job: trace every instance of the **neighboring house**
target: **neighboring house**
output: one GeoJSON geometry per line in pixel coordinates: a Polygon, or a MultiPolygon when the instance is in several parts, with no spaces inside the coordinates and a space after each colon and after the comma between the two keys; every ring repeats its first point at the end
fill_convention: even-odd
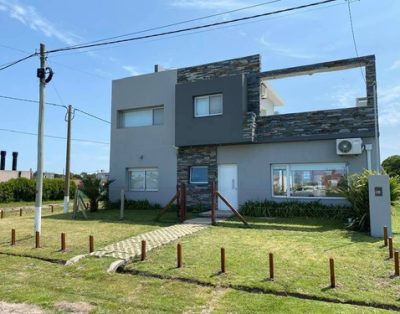
{"type": "Polygon", "coordinates": [[[5,151],[1,151],[0,154],[0,182],[4,182],[9,180],[11,179],[24,178],[31,179],[32,177],[32,170],[26,171],[21,171],[17,169],[18,156],[18,152],[12,152],[12,163],[11,170],[6,170],[6,160],[7,152],[5,151]]]}
{"type": "MultiPolygon", "coordinates": [[[[110,179],[115,181],[110,186],[110,196],[112,200],[119,200],[121,188],[125,190],[127,199],[147,199],[152,202],[166,204],[175,193],[177,184],[185,183],[188,190],[187,197],[188,205],[202,204],[210,207],[210,195],[211,181],[216,180],[219,191],[236,207],[248,200],[320,200],[325,203],[342,204],[346,202],[338,192],[337,187],[343,177],[379,165],[378,142],[374,138],[376,134],[374,91],[376,87],[375,56],[369,56],[264,72],[260,69],[260,55],[246,57],[179,69],[168,70],[112,81],[112,111],[110,179]],[[268,81],[275,79],[299,75],[310,75],[315,73],[342,70],[356,67],[365,67],[366,87],[366,98],[358,99],[355,107],[288,114],[277,114],[284,101],[273,90],[268,81]]],[[[220,209],[227,209],[223,204],[219,204],[220,209]]]]}
{"type": "Polygon", "coordinates": [[[104,170],[101,170],[96,172],[96,178],[100,180],[103,183],[107,182],[109,178],[109,173],[104,170]]]}

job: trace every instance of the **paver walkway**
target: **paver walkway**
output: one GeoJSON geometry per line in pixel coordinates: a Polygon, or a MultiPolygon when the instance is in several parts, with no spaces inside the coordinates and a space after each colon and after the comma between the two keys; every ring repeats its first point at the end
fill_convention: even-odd
{"type": "Polygon", "coordinates": [[[146,252],[182,237],[204,229],[208,227],[208,225],[193,223],[190,224],[179,224],[167,227],[165,227],[149,232],[138,235],[112,244],[90,254],[90,256],[105,257],[112,257],[119,260],[129,261],[141,255],[141,241],[146,239],[146,252]]]}

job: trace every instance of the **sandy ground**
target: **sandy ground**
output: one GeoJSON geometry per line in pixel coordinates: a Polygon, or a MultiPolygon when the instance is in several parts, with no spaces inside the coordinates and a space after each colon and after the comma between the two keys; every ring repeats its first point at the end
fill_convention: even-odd
{"type": "MultiPolygon", "coordinates": [[[[36,305],[28,304],[24,303],[20,304],[1,302],[0,300],[0,313],[3,314],[45,314],[46,312],[36,305]]],[[[78,302],[74,303],[62,301],[54,305],[57,309],[68,313],[81,314],[87,314],[94,310],[95,306],[91,304],[83,302],[78,302]]]]}

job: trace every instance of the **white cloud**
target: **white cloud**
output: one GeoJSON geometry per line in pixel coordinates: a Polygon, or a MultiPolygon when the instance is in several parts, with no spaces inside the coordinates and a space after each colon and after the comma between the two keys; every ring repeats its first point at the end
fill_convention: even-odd
{"type": "Polygon", "coordinates": [[[133,76],[140,75],[141,73],[137,71],[137,68],[133,66],[128,65],[124,65],[123,64],[122,69],[126,71],[131,75],[133,76]]]}
{"type": "Polygon", "coordinates": [[[400,84],[398,85],[384,89],[378,91],[378,107],[380,124],[382,127],[386,125],[391,126],[400,125],[400,84]]]}
{"type": "Polygon", "coordinates": [[[296,48],[283,46],[279,44],[269,41],[265,36],[261,36],[257,41],[265,48],[270,51],[278,55],[279,55],[292,58],[301,59],[318,59],[322,57],[320,54],[315,54],[305,51],[306,50],[296,48]]]}
{"type": "Polygon", "coordinates": [[[400,59],[396,61],[395,61],[390,68],[390,70],[393,70],[400,69],[400,59]]]}
{"type": "Polygon", "coordinates": [[[46,36],[51,38],[55,38],[66,44],[71,45],[75,44],[83,40],[80,37],[70,32],[58,29],[55,25],[39,14],[33,6],[19,4],[17,1],[11,0],[0,0],[0,11],[7,13],[9,17],[14,19],[25,25],[38,32],[42,32],[46,36]]]}

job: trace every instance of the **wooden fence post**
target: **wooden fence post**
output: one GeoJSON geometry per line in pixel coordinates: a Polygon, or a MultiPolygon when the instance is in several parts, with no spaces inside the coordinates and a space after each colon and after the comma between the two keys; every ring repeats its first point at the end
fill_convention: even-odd
{"type": "Polygon", "coordinates": [[[89,253],[95,252],[94,251],[94,239],[93,235],[90,235],[89,238],[89,253]]]}
{"type": "Polygon", "coordinates": [[[121,189],[121,199],[120,203],[121,201],[120,208],[120,220],[124,219],[124,215],[125,199],[125,194],[124,189],[121,189]]]}
{"type": "Polygon", "coordinates": [[[177,246],[177,268],[181,268],[182,266],[182,247],[181,243],[178,243],[177,246]]]}
{"type": "Polygon", "coordinates": [[[389,258],[393,258],[393,238],[391,237],[389,237],[388,240],[389,257],[389,258]]]}
{"type": "Polygon", "coordinates": [[[273,253],[269,253],[269,266],[270,280],[274,280],[274,262],[273,253]]]}
{"type": "Polygon", "coordinates": [[[19,211],[19,216],[22,216],[23,210],[21,207],[19,211]]]}
{"type": "Polygon", "coordinates": [[[16,243],[16,234],[15,229],[12,229],[11,232],[11,246],[14,246],[16,243]]]}
{"type": "Polygon", "coordinates": [[[330,271],[330,280],[331,284],[330,286],[331,288],[335,288],[336,286],[335,272],[334,263],[334,259],[332,258],[329,259],[330,271]]]}
{"type": "Polygon", "coordinates": [[[40,232],[36,231],[35,234],[35,248],[40,248],[40,232]]]}
{"type": "Polygon", "coordinates": [[[65,233],[61,233],[61,250],[63,253],[66,249],[66,243],[65,239],[66,241],[65,233]]]}
{"type": "Polygon", "coordinates": [[[50,205],[51,213],[55,212],[54,211],[54,205],[50,205]]]}
{"type": "Polygon", "coordinates": [[[388,246],[388,230],[387,226],[384,226],[384,245],[385,247],[388,246]]]}
{"type": "Polygon", "coordinates": [[[395,272],[395,276],[399,276],[400,275],[399,258],[399,251],[395,251],[394,254],[394,262],[395,272]]]}
{"type": "Polygon", "coordinates": [[[217,199],[216,194],[216,187],[215,180],[212,181],[211,192],[211,203],[212,201],[211,208],[211,224],[215,226],[216,224],[216,203],[217,199]]]}
{"type": "Polygon", "coordinates": [[[142,240],[141,243],[141,261],[144,261],[146,257],[146,240],[142,240]]]}
{"type": "Polygon", "coordinates": [[[4,217],[4,211],[2,210],[0,210],[1,214],[0,215],[2,220],[4,217]]]}
{"type": "Polygon", "coordinates": [[[225,253],[225,249],[223,246],[221,249],[221,273],[225,273],[226,271],[226,266],[225,253]]]}

